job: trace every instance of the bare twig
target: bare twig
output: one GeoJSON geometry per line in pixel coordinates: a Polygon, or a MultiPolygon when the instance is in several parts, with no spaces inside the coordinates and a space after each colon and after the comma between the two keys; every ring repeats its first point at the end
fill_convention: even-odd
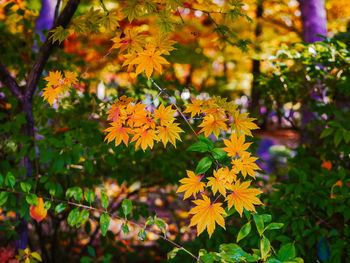
{"type": "MultiPolygon", "coordinates": [[[[141,229],[144,229],[143,225],[141,225],[134,221],[126,219],[102,209],[99,209],[94,207],[81,204],[70,201],[57,199],[50,197],[44,197],[40,197],[45,200],[50,201],[57,203],[65,203],[65,204],[73,206],[92,211],[95,211],[101,213],[106,213],[113,219],[118,219],[141,229]]],[[[162,239],[183,250],[191,256],[196,259],[196,263],[197,262],[203,263],[200,259],[182,246],[167,238],[167,237],[149,230],[145,230],[145,231],[154,233],[158,238],[162,238],[162,239]]],[[[29,195],[26,193],[12,190],[1,188],[0,187],[0,192],[4,191],[7,192],[13,193],[19,195],[29,195]]]]}

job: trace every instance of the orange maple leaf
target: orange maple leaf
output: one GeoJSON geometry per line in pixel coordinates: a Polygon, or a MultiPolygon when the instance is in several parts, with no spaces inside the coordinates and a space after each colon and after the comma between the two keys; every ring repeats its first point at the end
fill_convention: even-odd
{"type": "Polygon", "coordinates": [[[199,235],[207,228],[208,233],[210,238],[214,231],[216,223],[225,229],[225,223],[224,219],[222,215],[226,214],[222,207],[222,203],[211,203],[210,199],[206,196],[202,194],[202,199],[192,201],[197,205],[188,212],[195,215],[191,218],[190,226],[194,226],[197,225],[197,235],[199,235]]]}
{"type": "Polygon", "coordinates": [[[162,65],[165,64],[169,64],[161,55],[161,51],[156,51],[156,49],[151,45],[147,45],[145,50],[139,53],[137,57],[130,62],[131,65],[137,65],[136,68],[136,75],[140,74],[141,72],[145,72],[149,80],[154,70],[160,72],[158,73],[162,73],[162,65]]]}
{"type": "Polygon", "coordinates": [[[203,122],[197,127],[203,127],[199,132],[199,133],[203,133],[204,132],[205,137],[207,137],[212,133],[218,138],[219,132],[220,134],[220,129],[224,131],[227,131],[228,129],[226,123],[224,123],[228,120],[225,118],[216,118],[212,115],[205,115],[203,122]]]}
{"type": "Polygon", "coordinates": [[[262,193],[263,192],[259,190],[254,188],[247,188],[251,185],[251,181],[245,181],[241,184],[239,179],[233,184],[228,188],[233,192],[227,196],[225,200],[228,201],[228,209],[230,209],[234,205],[235,209],[240,215],[242,217],[243,210],[244,208],[249,211],[253,211],[256,212],[254,205],[259,205],[263,203],[256,196],[262,193]]]}
{"type": "Polygon", "coordinates": [[[181,141],[179,134],[180,133],[185,132],[180,128],[177,126],[180,124],[176,123],[169,123],[165,126],[158,126],[157,129],[159,141],[160,140],[163,144],[165,148],[168,142],[169,142],[174,145],[175,149],[176,147],[176,139],[181,141]]]}
{"type": "Polygon", "coordinates": [[[187,108],[186,109],[184,112],[185,113],[191,113],[191,118],[192,118],[196,115],[201,113],[202,107],[204,102],[203,101],[198,99],[199,100],[194,99],[193,101],[192,99],[192,103],[186,105],[187,108]]]}
{"type": "Polygon", "coordinates": [[[145,151],[147,147],[150,147],[152,149],[154,144],[154,140],[158,140],[158,137],[156,133],[157,132],[152,129],[148,129],[144,127],[140,128],[138,128],[134,130],[134,132],[135,134],[130,142],[132,142],[136,141],[135,148],[136,150],[141,145],[142,150],[145,151]]]}
{"type": "Polygon", "coordinates": [[[65,71],[65,77],[64,82],[68,85],[73,85],[77,83],[78,83],[77,76],[78,74],[75,72],[71,72],[65,71]]]}
{"type": "Polygon", "coordinates": [[[203,176],[199,175],[194,175],[196,174],[192,171],[186,170],[187,176],[189,177],[181,179],[180,182],[182,184],[177,191],[177,193],[181,192],[185,192],[183,200],[184,199],[186,199],[192,195],[196,198],[196,194],[201,191],[204,191],[205,183],[201,182],[201,180],[203,176]]]}
{"type": "Polygon", "coordinates": [[[223,139],[224,143],[227,147],[223,148],[223,150],[227,152],[229,157],[236,157],[237,153],[240,156],[248,149],[251,144],[252,143],[244,143],[245,141],[245,136],[243,135],[237,138],[236,134],[232,134],[231,136],[231,140],[223,139]]]}
{"type": "Polygon", "coordinates": [[[108,143],[114,140],[115,140],[115,146],[117,146],[123,141],[125,145],[128,145],[129,138],[129,134],[127,133],[132,133],[132,130],[129,128],[122,127],[122,125],[117,123],[111,123],[112,126],[104,130],[107,132],[109,132],[105,139],[108,143]]]}
{"type": "Polygon", "coordinates": [[[121,38],[121,33],[118,33],[116,37],[112,39],[114,43],[111,49],[116,49],[120,48],[120,53],[122,53],[125,51],[130,54],[136,52],[142,52],[142,46],[145,41],[145,36],[143,35],[139,35],[139,29],[137,28],[128,28],[124,30],[125,37],[121,38]]]}
{"type": "Polygon", "coordinates": [[[42,198],[40,197],[38,197],[38,205],[36,206],[31,205],[29,211],[30,212],[30,216],[34,219],[39,223],[41,221],[45,218],[47,214],[47,210],[44,209],[44,203],[42,198]]]}

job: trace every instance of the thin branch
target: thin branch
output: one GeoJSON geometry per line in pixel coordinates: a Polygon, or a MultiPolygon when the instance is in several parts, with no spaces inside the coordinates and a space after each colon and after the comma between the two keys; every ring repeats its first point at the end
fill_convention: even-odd
{"type": "Polygon", "coordinates": [[[10,74],[2,63],[0,61],[0,80],[9,88],[11,92],[15,97],[21,101],[23,100],[23,95],[20,91],[20,89],[16,81],[10,74]]]}
{"type": "MultiPolygon", "coordinates": [[[[44,197],[40,197],[45,200],[50,201],[57,203],[63,203],[77,207],[101,213],[105,213],[109,215],[112,219],[118,219],[125,222],[135,226],[141,229],[144,229],[144,227],[134,221],[126,219],[117,215],[115,215],[105,210],[96,208],[94,207],[81,204],[69,201],[56,199],[51,197],[44,197]]],[[[198,262],[203,263],[199,258],[183,247],[173,241],[162,235],[149,230],[145,230],[145,231],[154,233],[157,236],[177,247],[183,250],[194,258],[195,258],[197,263],[198,262]]],[[[11,190],[0,188],[0,192],[8,192],[19,195],[28,195],[28,193],[11,190]]]]}
{"type": "MultiPolygon", "coordinates": [[[[165,95],[169,100],[171,104],[175,107],[181,116],[185,121],[188,125],[197,138],[198,140],[198,134],[197,134],[192,126],[181,110],[177,105],[176,103],[172,101],[168,93],[163,89],[151,78],[150,79],[153,85],[154,85],[161,91],[159,92],[165,94],[165,95]]],[[[215,162],[217,167],[220,166],[222,166],[222,164],[217,161],[214,157],[212,153],[213,152],[209,152],[209,154],[212,159],[215,162]]]]}
{"type": "MultiPolygon", "coordinates": [[[[52,33],[50,33],[44,43],[40,49],[38,56],[29,74],[28,80],[25,92],[25,99],[31,100],[40,77],[47,61],[54,48],[58,44],[53,44],[51,39],[52,33]]],[[[81,0],[70,0],[55,22],[52,29],[53,29],[59,26],[66,27],[69,23],[75,12],[81,0]]]]}

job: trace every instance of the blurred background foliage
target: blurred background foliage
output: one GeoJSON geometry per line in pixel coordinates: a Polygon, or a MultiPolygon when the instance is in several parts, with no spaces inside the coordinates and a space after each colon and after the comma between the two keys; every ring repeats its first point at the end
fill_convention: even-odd
{"type": "MultiPolygon", "coordinates": [[[[178,43],[167,59],[170,63],[163,75],[154,77],[157,83],[182,105],[197,96],[204,98],[217,95],[231,99],[245,111],[251,112],[262,129],[257,133],[258,139],[253,150],[259,155],[263,172],[257,176],[257,185],[265,192],[262,199],[265,205],[259,212],[271,214],[274,221],[284,223],[283,233],[271,233],[270,239],[279,245],[295,241],[297,252],[307,262],[348,262],[350,253],[349,209],[350,165],[349,87],[350,79],[349,28],[350,5],[347,0],[326,0],[325,7],[327,18],[328,34],[322,42],[303,44],[303,27],[298,0],[244,0],[243,9],[252,20],[238,19],[233,22],[220,13],[220,5],[225,5],[227,1],[208,1],[208,7],[218,11],[210,15],[220,24],[220,28],[204,13],[189,8],[203,5],[202,1],[185,2],[174,22],[174,31],[169,33],[178,43]],[[236,44],[231,45],[220,40],[216,30],[226,30],[236,44]],[[253,99],[251,95],[253,85],[258,92],[258,97],[253,99]],[[310,119],[302,121],[307,114],[310,119]]],[[[168,223],[170,237],[192,251],[204,248],[210,251],[218,251],[220,244],[234,241],[232,236],[236,236],[245,219],[233,218],[227,221],[227,231],[217,229],[210,240],[206,233],[197,238],[193,229],[188,228],[187,208],[190,204],[182,201],[175,193],[178,181],[184,176],[185,170],[195,166],[202,155],[184,150],[196,140],[185,125],[181,143],[166,149],[159,145],[145,152],[124,146],[115,147],[104,142],[108,106],[118,96],[127,95],[157,106],[163,99],[147,79],[141,76],[133,77],[124,70],[118,53],[113,51],[106,57],[116,31],[107,31],[83,35],[71,34],[53,54],[45,67],[45,71],[68,70],[84,73],[79,86],[52,108],[35,95],[33,103],[36,147],[29,152],[29,157],[35,164],[35,173],[40,175],[37,192],[63,197],[66,189],[73,186],[92,189],[106,189],[112,200],[114,210],[120,210],[120,202],[127,197],[134,201],[133,220],[156,213],[168,223]]],[[[68,228],[64,222],[68,215],[67,211],[57,215],[52,211],[47,220],[39,224],[35,222],[30,223],[29,247],[39,248],[45,262],[166,262],[166,253],[172,249],[168,243],[150,236],[145,243],[140,242],[132,230],[129,235],[121,234],[119,222],[112,224],[106,237],[101,237],[93,220],[89,221],[83,229],[68,228]]],[[[23,82],[42,40],[36,29],[36,19],[41,9],[41,0],[18,1],[10,7],[0,0],[0,57],[3,64],[16,73],[19,83],[23,82]]],[[[20,161],[27,151],[30,139],[22,134],[21,126],[25,121],[18,104],[6,87],[0,86],[0,173],[5,177],[9,172],[19,179],[23,173],[20,161]]],[[[5,247],[18,237],[14,228],[18,223],[14,211],[29,219],[28,204],[11,195],[0,215],[0,245],[5,247]]],[[[156,31],[155,20],[144,18],[133,22],[130,26],[139,26],[144,33],[156,31]]],[[[80,4],[76,17],[85,13],[92,4],[99,6],[99,1],[84,1],[80,4]]],[[[259,239],[250,233],[251,238],[241,242],[243,248],[252,248],[259,239]]],[[[190,262],[190,257],[183,252],[169,262],[190,262]]],[[[118,1],[104,1],[107,9],[118,8],[118,1]]],[[[120,28],[130,27],[126,19],[120,21],[120,28]]],[[[40,80],[37,95],[45,86],[45,80],[40,80]]],[[[41,32],[47,36],[48,29],[41,32]]]]}

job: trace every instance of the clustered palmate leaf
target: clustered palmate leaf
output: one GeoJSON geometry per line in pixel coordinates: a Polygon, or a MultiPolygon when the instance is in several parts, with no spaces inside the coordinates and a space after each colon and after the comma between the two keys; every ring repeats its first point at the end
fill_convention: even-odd
{"type": "Polygon", "coordinates": [[[55,100],[61,95],[68,91],[71,87],[73,85],[78,83],[77,77],[77,73],[73,72],[65,71],[64,76],[65,77],[63,77],[61,72],[57,71],[53,72],[49,72],[49,76],[48,76],[43,79],[47,81],[47,86],[43,89],[43,93],[42,95],[43,99],[48,101],[51,106],[55,100]]]}
{"type": "Polygon", "coordinates": [[[133,136],[130,142],[136,141],[135,146],[136,149],[140,147],[144,152],[148,146],[152,149],[155,141],[161,141],[165,148],[168,142],[169,142],[176,147],[176,140],[181,140],[179,134],[184,131],[178,127],[179,124],[175,122],[175,118],[173,117],[176,111],[172,109],[172,106],[166,107],[162,104],[152,113],[146,109],[147,105],[140,103],[134,103],[133,99],[123,96],[115,101],[108,113],[108,120],[112,121],[111,126],[105,130],[108,133],[105,139],[109,142],[115,140],[115,145],[117,146],[123,142],[127,146],[129,142],[130,136],[133,136]]]}
{"type": "Polygon", "coordinates": [[[204,115],[202,123],[198,127],[204,127],[198,132],[208,136],[213,133],[218,138],[220,133],[228,130],[229,122],[233,120],[231,125],[234,132],[231,136],[231,140],[223,139],[226,147],[222,149],[213,147],[212,142],[204,137],[199,137],[200,141],[189,147],[190,151],[209,152],[212,156],[207,156],[200,160],[195,173],[191,171],[187,171],[187,177],[180,180],[181,184],[177,192],[184,192],[184,200],[192,196],[196,198],[197,193],[202,192],[202,199],[198,199],[193,201],[196,206],[190,210],[190,214],[194,214],[191,220],[190,226],[197,226],[198,236],[206,227],[210,237],[215,229],[216,222],[223,227],[225,226],[223,216],[226,214],[223,208],[223,203],[216,201],[222,199],[227,202],[228,211],[233,205],[235,209],[242,217],[243,210],[256,212],[254,205],[258,205],[262,204],[258,197],[262,192],[259,190],[250,187],[251,181],[241,181],[238,177],[246,178],[247,174],[255,179],[255,171],[260,169],[255,163],[257,157],[251,157],[247,150],[252,143],[245,143],[245,135],[252,136],[250,130],[259,128],[252,122],[254,118],[247,118],[247,114],[240,114],[236,106],[217,96],[212,99],[206,100],[194,100],[189,104],[184,112],[191,114],[191,118],[197,115],[204,115]],[[219,159],[223,159],[227,152],[228,157],[232,158],[232,167],[227,166],[214,170],[213,176],[205,177],[205,172],[210,169],[212,163],[212,159],[215,155],[219,159]],[[206,194],[205,187],[217,198],[213,203],[206,194]],[[205,178],[208,182],[202,182],[205,178]]]}

